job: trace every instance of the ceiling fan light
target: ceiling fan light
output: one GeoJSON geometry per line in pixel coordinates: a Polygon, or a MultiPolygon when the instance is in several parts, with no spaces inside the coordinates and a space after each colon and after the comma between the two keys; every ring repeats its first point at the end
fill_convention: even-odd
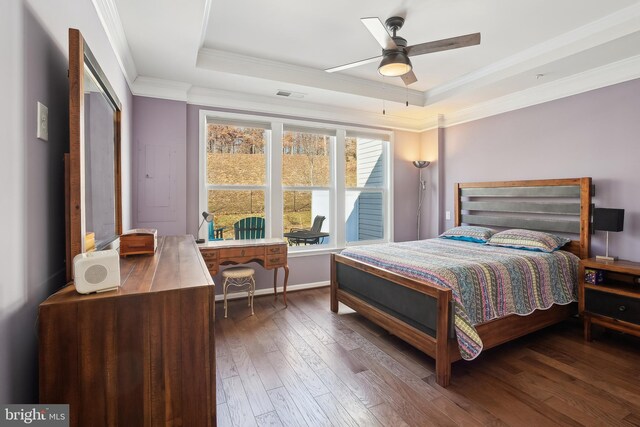
{"type": "Polygon", "coordinates": [[[404,75],[412,70],[412,65],[407,55],[402,52],[395,52],[391,53],[385,54],[379,66],[378,70],[381,75],[389,77],[395,77],[404,75]]]}

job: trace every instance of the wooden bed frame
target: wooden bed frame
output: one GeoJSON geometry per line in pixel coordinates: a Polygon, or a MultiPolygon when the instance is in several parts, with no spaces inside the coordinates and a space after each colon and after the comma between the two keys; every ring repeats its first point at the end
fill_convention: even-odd
{"type": "MultiPolygon", "coordinates": [[[[413,279],[342,255],[333,254],[331,262],[331,310],[337,314],[340,301],[362,315],[435,359],[437,383],[444,387],[449,386],[452,363],[461,359],[453,327],[452,290],[430,282],[413,279]],[[385,301],[371,301],[360,293],[348,289],[357,282],[361,288],[363,283],[373,286],[385,286],[426,301],[436,312],[431,314],[432,319],[425,329],[413,322],[401,319],[390,310],[384,308],[385,301]]],[[[591,178],[514,181],[455,184],[455,225],[467,224],[515,228],[526,228],[554,232],[578,234],[580,240],[573,240],[562,249],[574,253],[582,259],[589,257],[590,239],[590,224],[592,189],[591,178]]],[[[484,345],[485,350],[564,320],[571,315],[575,304],[567,305],[555,305],[547,310],[537,310],[527,316],[512,315],[475,325],[484,345]]]]}

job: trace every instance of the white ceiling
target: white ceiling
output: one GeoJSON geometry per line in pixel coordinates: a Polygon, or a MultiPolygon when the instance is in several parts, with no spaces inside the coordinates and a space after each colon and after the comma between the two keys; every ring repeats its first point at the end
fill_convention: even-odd
{"type": "Polygon", "coordinates": [[[398,2],[383,0],[326,0],[314,2],[291,0],[272,2],[257,0],[181,0],[93,0],[100,14],[106,3],[115,11],[115,24],[106,22],[112,41],[117,31],[123,32],[126,45],[116,49],[121,56],[131,55],[136,76],[129,75],[134,93],[161,97],[186,99],[190,102],[224,107],[285,112],[352,121],[418,130],[428,128],[443,114],[450,123],[487,105],[515,108],[526,104],[525,94],[537,93],[538,103],[543,92],[554,98],[640,76],[640,0],[482,0],[405,0],[398,2]],[[377,16],[382,20],[395,15],[405,16],[406,22],[398,34],[414,44],[476,32],[483,34],[480,46],[411,57],[418,82],[406,89],[400,78],[381,78],[375,63],[332,74],[322,71],[327,68],[379,55],[380,47],[360,21],[360,17],[377,16]],[[304,99],[281,98],[274,94],[279,89],[304,93],[304,99]],[[382,117],[383,98],[387,115],[382,117]]]}

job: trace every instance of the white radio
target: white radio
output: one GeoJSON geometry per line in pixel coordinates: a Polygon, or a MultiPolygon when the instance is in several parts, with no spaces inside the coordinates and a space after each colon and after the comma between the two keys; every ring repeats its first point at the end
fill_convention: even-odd
{"type": "Polygon", "coordinates": [[[117,289],[120,285],[120,261],[118,252],[115,250],[105,250],[79,254],[74,257],[74,281],[77,292],[84,294],[88,294],[94,292],[102,292],[117,289]]]}

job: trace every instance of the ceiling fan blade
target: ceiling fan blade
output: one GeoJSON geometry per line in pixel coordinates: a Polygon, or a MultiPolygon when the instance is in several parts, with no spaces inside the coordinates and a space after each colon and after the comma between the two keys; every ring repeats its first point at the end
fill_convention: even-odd
{"type": "Polygon", "coordinates": [[[407,86],[413,83],[417,82],[417,78],[413,71],[411,71],[401,76],[402,79],[405,85],[407,85],[407,86]]]}
{"type": "Polygon", "coordinates": [[[331,73],[351,68],[370,63],[378,61],[380,61],[382,57],[381,56],[378,56],[374,57],[359,61],[327,69],[324,71],[331,73]]]}
{"type": "Polygon", "coordinates": [[[369,17],[365,18],[361,18],[361,21],[373,36],[383,49],[396,49],[397,46],[386,28],[379,18],[375,17],[369,17]]]}
{"type": "Polygon", "coordinates": [[[445,39],[419,44],[407,47],[407,52],[408,56],[413,56],[448,50],[471,46],[480,44],[481,36],[480,32],[446,39],[445,39]]]}

